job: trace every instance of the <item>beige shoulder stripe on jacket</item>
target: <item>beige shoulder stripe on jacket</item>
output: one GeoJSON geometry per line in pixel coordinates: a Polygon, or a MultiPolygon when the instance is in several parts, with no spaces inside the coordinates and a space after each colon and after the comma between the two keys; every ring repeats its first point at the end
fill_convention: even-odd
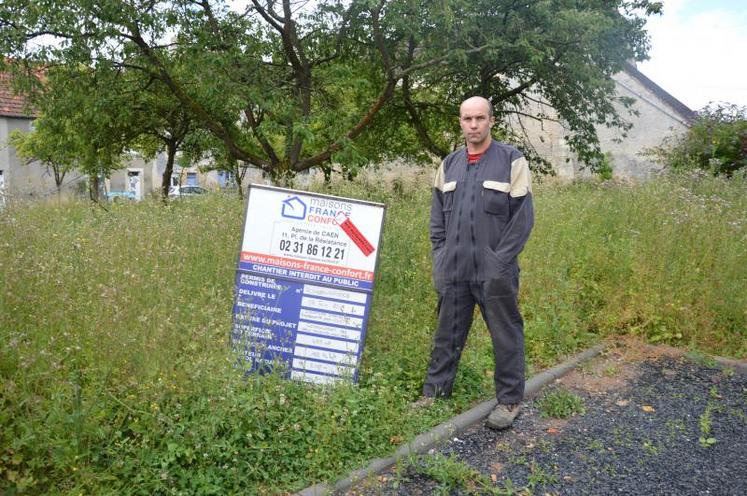
{"type": "MultiPolygon", "coordinates": [[[[510,197],[521,197],[532,192],[531,183],[531,175],[528,163],[524,157],[520,157],[512,162],[511,167],[510,197]]],[[[453,191],[457,185],[453,182],[445,183],[444,163],[442,161],[434,177],[434,187],[443,192],[453,191]]],[[[504,188],[495,187],[499,184],[492,181],[486,181],[485,187],[505,191],[504,188]]]]}
{"type": "Polygon", "coordinates": [[[524,157],[520,157],[512,162],[511,167],[511,176],[510,197],[522,197],[532,192],[531,183],[531,175],[527,161],[524,157]]]}
{"type": "Polygon", "coordinates": [[[443,192],[444,191],[445,177],[444,166],[444,162],[442,161],[437,170],[434,179],[434,187],[439,190],[443,192]]]}

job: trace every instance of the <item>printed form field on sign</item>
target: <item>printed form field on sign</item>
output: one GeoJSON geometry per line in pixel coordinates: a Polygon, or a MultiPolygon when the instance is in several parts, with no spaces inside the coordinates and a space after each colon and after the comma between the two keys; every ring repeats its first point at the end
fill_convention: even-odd
{"type": "Polygon", "coordinates": [[[356,355],[316,349],[296,345],[293,356],[307,358],[314,360],[322,360],[339,364],[351,365],[355,365],[357,359],[356,355]]]}
{"type": "Polygon", "coordinates": [[[361,305],[357,305],[335,301],[313,298],[304,296],[302,297],[301,306],[314,309],[349,314],[357,316],[363,316],[365,312],[365,306],[361,305]]]}
{"type": "Polygon", "coordinates": [[[353,303],[365,304],[367,300],[367,296],[365,293],[361,293],[330,288],[308,284],[305,284],[303,290],[304,294],[314,296],[335,299],[353,303]]]}
{"type": "Polygon", "coordinates": [[[345,353],[350,353],[357,354],[359,347],[359,343],[326,338],[304,334],[298,333],[296,339],[296,344],[312,346],[331,349],[345,353]]]}
{"type": "Polygon", "coordinates": [[[341,365],[335,365],[296,358],[294,358],[292,364],[293,369],[305,371],[317,372],[342,376],[346,375],[351,376],[354,370],[352,367],[341,365]]]}
{"type": "Polygon", "coordinates": [[[332,384],[342,380],[344,378],[337,376],[322,375],[314,373],[308,373],[304,371],[292,370],[291,373],[291,378],[295,380],[314,383],[319,384],[332,384]]]}
{"type": "Polygon", "coordinates": [[[349,329],[332,327],[313,323],[311,322],[300,321],[297,328],[299,332],[303,332],[321,335],[334,338],[348,339],[349,340],[360,341],[361,337],[361,331],[349,329]]]}
{"type": "Polygon", "coordinates": [[[330,324],[351,327],[361,329],[363,326],[363,318],[352,317],[344,315],[333,314],[312,310],[302,308],[299,315],[300,319],[320,322],[330,324]]]}

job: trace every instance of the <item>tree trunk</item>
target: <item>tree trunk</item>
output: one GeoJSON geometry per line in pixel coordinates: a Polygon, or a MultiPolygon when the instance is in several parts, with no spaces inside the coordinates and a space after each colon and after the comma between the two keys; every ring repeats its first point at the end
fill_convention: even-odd
{"type": "Polygon", "coordinates": [[[168,195],[170,187],[171,180],[177,147],[175,140],[169,140],[167,143],[167,160],[165,169],[163,173],[162,180],[161,196],[164,203],[166,203],[168,199],[168,195]]]}
{"type": "Polygon", "coordinates": [[[95,203],[99,202],[100,183],[100,179],[98,175],[94,175],[94,176],[90,178],[89,185],[89,196],[91,201],[95,203]]]}
{"type": "Polygon", "coordinates": [[[63,167],[65,166],[53,165],[52,167],[54,175],[58,201],[60,201],[62,197],[62,184],[67,171],[63,167]]]}
{"type": "Polygon", "coordinates": [[[236,183],[239,197],[243,202],[244,197],[243,192],[243,182],[244,176],[241,172],[241,168],[238,164],[237,160],[234,170],[234,179],[236,183]]]}

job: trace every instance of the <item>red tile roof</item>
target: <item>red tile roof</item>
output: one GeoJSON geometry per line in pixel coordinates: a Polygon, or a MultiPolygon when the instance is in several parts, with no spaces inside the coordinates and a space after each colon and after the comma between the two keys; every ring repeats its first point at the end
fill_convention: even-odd
{"type": "Polygon", "coordinates": [[[11,84],[11,74],[0,72],[0,116],[11,117],[19,117],[34,118],[34,112],[28,109],[26,100],[23,95],[18,95],[14,93],[11,84]]]}

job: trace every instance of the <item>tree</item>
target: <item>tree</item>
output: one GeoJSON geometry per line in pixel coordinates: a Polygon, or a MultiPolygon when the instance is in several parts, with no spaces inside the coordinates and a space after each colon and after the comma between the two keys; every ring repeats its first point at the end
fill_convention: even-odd
{"type": "Polygon", "coordinates": [[[89,176],[89,192],[91,200],[98,201],[101,180],[121,166],[121,160],[133,133],[128,128],[130,106],[127,93],[120,91],[116,88],[117,79],[110,72],[77,66],[56,66],[29,73],[24,88],[30,102],[40,116],[34,122],[34,131],[25,135],[17,133],[11,138],[25,160],[38,160],[51,166],[54,170],[58,188],[67,170],[74,168],[89,176]]]}
{"type": "Polygon", "coordinates": [[[610,77],[626,59],[645,59],[648,43],[643,27],[646,16],[661,10],[661,3],[647,0],[549,0],[545,1],[489,0],[324,0],[316,2],[285,0],[253,0],[242,10],[233,10],[220,0],[157,0],[44,2],[31,0],[6,0],[0,8],[0,52],[38,62],[93,66],[103,64],[143,73],[148,78],[157,79],[195,120],[219,142],[232,159],[261,168],[279,181],[312,167],[354,169],[364,162],[395,154],[418,159],[424,150],[440,156],[453,147],[458,131],[455,117],[460,100],[477,93],[490,97],[499,115],[523,111],[525,103],[540,98],[550,103],[574,134],[568,141],[582,158],[592,163],[601,159],[594,125],[625,126],[612,104],[615,89],[610,77]],[[56,44],[43,44],[44,35],[54,37],[56,44]]]}
{"type": "Polygon", "coordinates": [[[70,134],[67,129],[59,129],[56,123],[45,121],[37,122],[33,132],[24,132],[18,129],[11,132],[9,138],[9,144],[15,148],[17,154],[27,165],[33,162],[38,161],[52,171],[58,194],[60,194],[63,182],[66,175],[74,166],[76,158],[70,153],[75,145],[69,142],[70,134]]]}
{"type": "MultiPolygon", "coordinates": [[[[139,93],[139,97],[135,107],[135,114],[131,123],[135,137],[131,145],[147,158],[153,158],[163,151],[166,155],[166,163],[162,177],[161,196],[165,203],[167,200],[177,154],[192,134],[198,131],[197,123],[190,112],[188,112],[158,80],[150,80],[147,86],[139,93]]],[[[128,71],[133,77],[142,77],[138,72],[128,71]]]]}
{"type": "Polygon", "coordinates": [[[122,165],[122,156],[128,150],[139,151],[145,158],[152,158],[164,151],[167,157],[163,178],[162,196],[166,200],[176,155],[185,139],[196,129],[195,120],[157,79],[145,78],[143,72],[114,67],[108,64],[99,64],[93,68],[83,67],[53,66],[46,68],[40,85],[38,75],[28,74],[23,87],[40,116],[35,123],[35,131],[27,134],[15,133],[12,142],[27,161],[38,160],[53,168],[59,186],[66,172],[72,168],[87,173],[91,179],[91,198],[95,199],[99,179],[107,176],[122,165]]]}
{"type": "Polygon", "coordinates": [[[653,150],[651,155],[671,170],[693,169],[701,169],[709,171],[716,175],[730,176],[740,169],[747,170],[747,108],[725,103],[712,104],[699,111],[695,121],[685,134],[668,138],[664,145],[653,150]]]}

